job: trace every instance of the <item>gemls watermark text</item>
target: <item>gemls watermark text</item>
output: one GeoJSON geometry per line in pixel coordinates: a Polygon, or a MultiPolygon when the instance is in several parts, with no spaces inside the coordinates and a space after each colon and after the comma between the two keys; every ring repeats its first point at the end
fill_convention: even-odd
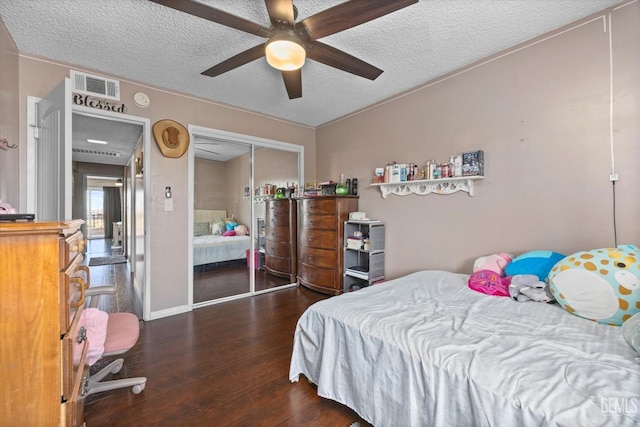
{"type": "Polygon", "coordinates": [[[639,412],[640,408],[640,398],[632,397],[633,398],[610,397],[608,398],[601,398],[600,403],[602,413],[611,414],[635,414],[639,412]]]}

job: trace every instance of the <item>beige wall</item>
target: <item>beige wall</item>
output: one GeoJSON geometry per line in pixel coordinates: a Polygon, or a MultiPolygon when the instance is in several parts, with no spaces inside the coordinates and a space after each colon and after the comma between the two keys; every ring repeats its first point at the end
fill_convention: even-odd
{"type": "MultiPolygon", "coordinates": [[[[603,32],[604,17],[474,67],[343,120],[314,129],[122,80],[122,100],[132,115],[149,118],[152,123],[165,118],[196,125],[303,145],[305,152],[305,181],[339,180],[340,174],[360,179],[360,209],[387,223],[386,269],[388,278],[428,267],[468,272],[476,256],[501,251],[518,253],[539,248],[567,252],[613,245],[611,166],[609,131],[609,32],[603,32]],[[422,162],[434,158],[444,162],[450,155],[478,149],[486,151],[486,179],[477,185],[475,198],[462,193],[446,196],[430,195],[381,198],[379,190],[368,186],[374,168],[390,161],[422,162]],[[151,97],[151,106],[144,110],[132,104],[133,93],[142,90],[151,97]]],[[[618,243],[640,243],[640,205],[637,188],[640,172],[636,165],[640,155],[640,79],[640,3],[635,3],[613,12],[614,148],[616,171],[621,177],[616,186],[618,243]]],[[[146,226],[152,250],[145,255],[150,262],[151,312],[187,305],[187,156],[177,159],[164,158],[152,141],[145,178],[150,181],[150,223],[146,226]],[[164,189],[169,184],[174,191],[174,212],[163,211],[164,189]]],[[[0,197],[6,197],[8,183],[20,179],[19,199],[24,201],[25,173],[26,96],[43,97],[68,74],[70,66],[21,55],[16,67],[15,47],[7,41],[6,29],[0,24],[0,66],[9,68],[0,70],[0,124],[19,136],[20,151],[0,152],[0,197]],[[14,91],[19,69],[19,92],[14,91]]],[[[135,193],[136,207],[143,200],[139,185],[135,193]]],[[[137,209],[136,217],[142,225],[145,219],[137,209]]],[[[139,243],[145,231],[141,228],[136,233],[139,243]]]]}
{"type": "MultiPolygon", "coordinates": [[[[151,289],[150,309],[152,313],[188,306],[188,244],[187,235],[188,155],[177,159],[163,157],[154,141],[149,152],[144,155],[149,157],[150,165],[144,176],[150,184],[150,222],[145,230],[150,239],[151,251],[145,256],[150,265],[151,274],[148,278],[151,289]],[[173,191],[174,211],[164,211],[164,188],[171,185],[173,191]]],[[[305,146],[305,171],[309,179],[315,178],[315,129],[216,104],[191,97],[121,80],[121,103],[125,104],[130,115],[148,118],[152,124],[161,119],[170,118],[186,126],[190,124],[305,146]],[[151,104],[146,110],[135,106],[132,101],[133,94],[142,90],[150,96],[151,104]]],[[[24,143],[26,136],[26,96],[43,97],[63,79],[69,76],[69,68],[84,70],[79,67],[72,67],[44,59],[20,56],[20,79],[19,84],[20,142],[24,143]]],[[[92,73],[105,75],[95,70],[85,70],[92,73]]],[[[25,175],[20,173],[21,180],[26,180],[25,175]]]]}
{"type": "Polygon", "coordinates": [[[198,158],[194,158],[194,209],[227,209],[226,204],[226,196],[227,188],[226,184],[225,167],[227,163],[198,158]]]}
{"type": "MultiPolygon", "coordinates": [[[[17,107],[18,102],[18,81],[19,69],[18,52],[14,42],[0,18],[0,136],[6,137],[10,145],[17,145],[19,141],[19,119],[17,107]]],[[[21,193],[20,180],[21,168],[27,167],[21,163],[21,149],[0,150],[0,198],[23,213],[27,203],[21,204],[20,191],[21,193]]],[[[23,192],[25,187],[21,187],[23,192]]]]}
{"type": "MultiPolygon", "coordinates": [[[[602,32],[605,19],[601,18],[449,77],[353,116],[317,129],[317,176],[319,180],[339,179],[341,173],[360,180],[360,209],[386,223],[386,274],[390,278],[421,269],[439,269],[470,272],[475,257],[496,252],[522,253],[526,251],[548,249],[566,253],[614,245],[612,210],[611,160],[609,130],[609,32],[602,32]],[[474,198],[466,194],[381,197],[379,189],[369,186],[374,168],[392,161],[425,163],[429,158],[445,162],[451,155],[479,149],[485,150],[486,179],[476,184],[474,198]]],[[[640,3],[636,2],[613,12],[614,153],[616,172],[621,176],[616,186],[618,243],[640,244],[640,167],[640,3]]]]}

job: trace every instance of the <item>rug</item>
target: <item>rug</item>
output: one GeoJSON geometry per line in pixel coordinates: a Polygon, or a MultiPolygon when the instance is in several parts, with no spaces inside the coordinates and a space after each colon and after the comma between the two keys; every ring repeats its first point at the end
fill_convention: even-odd
{"type": "Polygon", "coordinates": [[[124,263],[127,261],[126,257],[122,255],[117,255],[115,256],[99,257],[95,257],[90,258],[89,262],[89,266],[97,266],[124,263]]]}

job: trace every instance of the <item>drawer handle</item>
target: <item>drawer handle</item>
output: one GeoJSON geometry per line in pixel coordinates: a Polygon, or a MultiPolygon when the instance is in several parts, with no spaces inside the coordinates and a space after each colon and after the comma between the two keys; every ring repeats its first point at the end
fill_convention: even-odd
{"type": "Polygon", "coordinates": [[[79,392],[80,396],[83,397],[89,392],[89,377],[90,376],[86,375],[82,378],[81,385],[79,392]]]}
{"type": "Polygon", "coordinates": [[[84,272],[86,276],[85,281],[85,289],[88,289],[90,286],[90,271],[88,266],[84,265],[80,265],[79,267],[78,265],[78,269],[83,271],[84,272]]]}
{"type": "Polygon", "coordinates": [[[84,250],[86,246],[86,240],[82,239],[76,239],[71,247],[70,245],[70,251],[74,252],[78,252],[82,253],[84,250]]]}
{"type": "Polygon", "coordinates": [[[77,342],[80,344],[85,341],[87,340],[86,328],[83,325],[81,328],[80,326],[77,342]]]}
{"type": "Polygon", "coordinates": [[[80,277],[72,277],[71,282],[79,285],[81,295],[78,301],[74,303],[75,302],[71,302],[70,305],[75,308],[76,308],[84,304],[85,300],[85,287],[86,285],[84,280],[80,277]]]}

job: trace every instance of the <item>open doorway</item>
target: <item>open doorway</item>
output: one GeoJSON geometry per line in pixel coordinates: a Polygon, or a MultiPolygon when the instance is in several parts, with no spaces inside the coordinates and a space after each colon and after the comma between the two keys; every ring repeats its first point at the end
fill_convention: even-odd
{"type": "MultiPolygon", "coordinates": [[[[143,159],[143,152],[149,150],[150,140],[150,119],[82,106],[71,105],[71,88],[70,79],[65,79],[44,98],[27,97],[27,209],[36,213],[36,219],[62,220],[87,217],[86,193],[88,175],[122,179],[122,250],[129,266],[136,314],[147,320],[150,316],[150,290],[146,278],[149,274],[149,240],[144,227],[149,218],[148,208],[150,201],[148,193],[149,182],[145,175],[150,171],[148,158],[143,159]],[[56,150],[47,156],[41,156],[40,146],[56,146],[56,150]],[[50,177],[43,172],[42,164],[57,164],[50,177]],[[50,116],[58,119],[50,123],[43,119],[50,116]],[[132,128],[134,137],[122,138],[122,134],[130,134],[132,128]],[[56,195],[53,202],[47,201],[53,197],[41,198],[51,194],[56,195]],[[47,183],[46,187],[39,183],[47,183]]],[[[105,222],[103,230],[106,236],[113,231],[105,222]]],[[[92,274],[92,285],[97,284],[92,274]]],[[[83,233],[87,235],[85,223],[83,233]]]]}

